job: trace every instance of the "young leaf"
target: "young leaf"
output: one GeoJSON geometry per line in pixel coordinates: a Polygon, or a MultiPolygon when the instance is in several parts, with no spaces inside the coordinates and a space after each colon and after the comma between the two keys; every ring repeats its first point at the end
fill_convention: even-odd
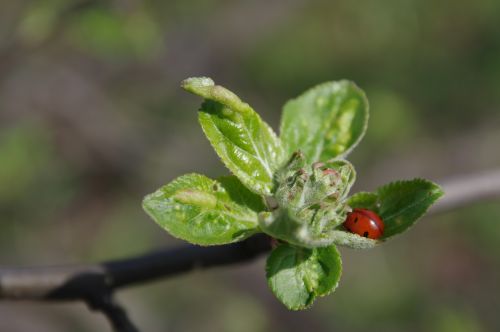
{"type": "Polygon", "coordinates": [[[273,189],[273,177],[275,172],[281,165],[284,155],[279,139],[273,131],[248,104],[244,103],[232,92],[216,84],[210,78],[189,78],[182,83],[182,88],[206,99],[199,112],[199,121],[208,139],[219,156],[228,168],[240,179],[242,183],[255,193],[270,196],[273,189]]]}
{"type": "Polygon", "coordinates": [[[444,194],[441,188],[436,184],[426,180],[420,179],[394,182],[379,188],[373,193],[368,193],[364,192],[358,193],[349,198],[348,203],[352,208],[366,208],[377,212],[381,217],[385,226],[384,234],[382,240],[389,238],[405,231],[417,221],[428,209],[431,205],[435,202],[444,194]]]}
{"type": "Polygon", "coordinates": [[[145,197],[142,208],[163,228],[174,236],[192,243],[202,245],[216,245],[230,243],[242,240],[258,232],[258,220],[257,213],[265,209],[261,198],[248,190],[233,176],[221,178],[217,181],[198,174],[188,174],[178,178],[155,192],[145,197]]]}
{"type": "Polygon", "coordinates": [[[288,157],[294,152],[300,150],[305,154],[308,163],[328,160],[339,156],[344,157],[357,145],[364,135],[367,126],[368,116],[368,102],[364,92],[352,82],[344,80],[324,83],[309,90],[297,98],[285,103],[281,124],[281,140],[288,157]]]}
{"type": "Polygon", "coordinates": [[[268,258],[266,266],[266,274],[269,286],[278,299],[289,309],[294,310],[304,309],[312,304],[316,297],[327,295],[335,289],[340,278],[342,268],[340,255],[334,246],[322,248],[308,249],[292,246],[288,244],[282,244],[275,248],[268,258]]]}

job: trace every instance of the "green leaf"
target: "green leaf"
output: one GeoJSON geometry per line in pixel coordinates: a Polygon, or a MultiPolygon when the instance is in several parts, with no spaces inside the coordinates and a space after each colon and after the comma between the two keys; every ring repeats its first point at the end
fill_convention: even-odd
{"type": "Polygon", "coordinates": [[[327,160],[341,156],[345,157],[361,140],[366,130],[368,118],[368,101],[363,91],[352,82],[343,80],[323,83],[307,91],[298,97],[286,103],[284,107],[281,125],[281,141],[288,156],[299,150],[305,154],[308,163],[327,160]]]}
{"type": "Polygon", "coordinates": [[[283,161],[284,154],[279,140],[273,131],[248,104],[244,103],[232,92],[216,84],[210,78],[189,78],[182,83],[182,88],[206,99],[199,112],[199,121],[208,139],[219,156],[232,173],[236,175],[244,185],[254,192],[263,195],[271,195],[273,188],[273,179],[275,171],[280,167],[283,161]]]}
{"type": "Polygon", "coordinates": [[[259,231],[257,213],[265,209],[261,197],[251,192],[240,183],[238,179],[233,176],[221,178],[217,181],[198,174],[188,174],[180,177],[146,197],[143,202],[143,208],[159,225],[175,237],[200,245],[216,245],[230,243],[242,240],[259,231]]]}
{"type": "Polygon", "coordinates": [[[352,208],[362,208],[369,209],[377,212],[378,195],[377,193],[365,192],[359,192],[349,197],[348,202],[349,206],[352,208]]]}
{"type": "Polygon", "coordinates": [[[365,208],[370,209],[378,213],[381,217],[385,226],[384,234],[381,240],[384,240],[405,231],[417,221],[428,209],[435,202],[444,194],[441,188],[436,183],[421,179],[393,182],[379,188],[373,193],[368,193],[364,192],[358,193],[349,198],[348,203],[352,208],[365,208]]]}
{"type": "Polygon", "coordinates": [[[337,286],[340,278],[342,267],[340,255],[335,246],[322,248],[308,249],[296,247],[286,244],[281,244],[275,248],[267,259],[266,270],[266,274],[269,286],[278,299],[289,309],[294,310],[304,309],[312,304],[317,296],[324,296],[332,292],[337,286]]]}

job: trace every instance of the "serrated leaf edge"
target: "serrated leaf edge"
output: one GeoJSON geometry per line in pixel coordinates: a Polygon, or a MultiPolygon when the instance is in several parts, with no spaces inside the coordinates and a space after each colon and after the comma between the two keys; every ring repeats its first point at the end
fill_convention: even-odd
{"type": "MultiPolygon", "coordinates": [[[[421,214],[416,217],[414,221],[402,232],[387,237],[383,237],[379,240],[384,243],[385,241],[401,234],[407,231],[413,227],[419,219],[423,217],[432,206],[438,200],[445,194],[441,186],[429,180],[421,178],[416,178],[409,180],[400,180],[391,182],[377,189],[377,196],[383,190],[405,183],[428,184],[431,186],[430,195],[433,199],[433,202],[424,209],[421,214]]],[[[395,217],[401,213],[401,211],[405,211],[410,208],[418,204],[427,198],[427,197],[415,202],[414,202],[397,213],[383,219],[385,220],[389,220],[395,217]]]]}

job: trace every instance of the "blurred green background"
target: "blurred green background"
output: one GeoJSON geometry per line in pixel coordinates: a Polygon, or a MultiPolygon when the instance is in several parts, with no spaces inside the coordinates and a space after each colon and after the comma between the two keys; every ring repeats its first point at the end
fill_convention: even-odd
{"type": "MultiPolygon", "coordinates": [[[[0,265],[32,265],[88,262],[121,257],[179,243],[154,224],[141,209],[141,197],[185,172],[201,172],[215,177],[226,173],[196,122],[200,100],[180,90],[179,82],[186,77],[205,75],[236,92],[277,129],[283,102],[322,81],[346,78],[353,80],[366,91],[372,107],[368,135],[350,158],[359,172],[355,190],[370,190],[388,181],[401,178],[426,177],[436,181],[463,174],[471,174],[500,167],[500,1],[494,0],[280,1],[258,0],[138,1],[0,0],[0,265]]],[[[498,199],[423,219],[412,231],[370,252],[343,249],[344,270],[340,286],[332,296],[318,300],[311,310],[289,313],[268,291],[263,271],[264,258],[250,264],[199,272],[130,289],[119,294],[119,300],[126,305],[133,319],[145,331],[411,331],[476,332],[500,330],[500,203],[498,199]]],[[[0,331],[109,331],[105,318],[91,312],[82,304],[0,303],[0,331]]]]}

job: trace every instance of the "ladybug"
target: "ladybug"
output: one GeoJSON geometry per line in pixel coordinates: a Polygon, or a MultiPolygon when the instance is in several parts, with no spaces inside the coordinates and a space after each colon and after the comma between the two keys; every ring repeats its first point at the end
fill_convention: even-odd
{"type": "Polygon", "coordinates": [[[372,239],[376,239],[380,238],[383,234],[384,228],[384,224],[381,218],[378,214],[373,211],[366,209],[359,208],[355,208],[352,212],[348,213],[347,217],[343,225],[347,230],[358,235],[372,239]]]}

